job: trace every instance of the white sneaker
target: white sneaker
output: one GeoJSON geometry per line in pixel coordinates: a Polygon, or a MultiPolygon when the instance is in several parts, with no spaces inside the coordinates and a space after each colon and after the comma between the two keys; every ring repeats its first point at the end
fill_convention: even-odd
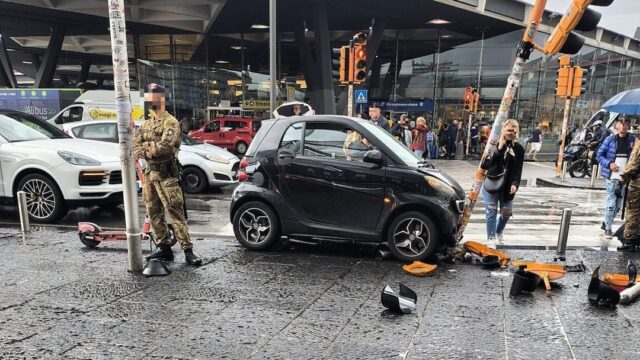
{"type": "Polygon", "coordinates": [[[503,245],[504,243],[503,233],[498,233],[496,234],[497,238],[497,244],[499,245],[503,245]]]}
{"type": "Polygon", "coordinates": [[[492,249],[496,249],[497,243],[497,241],[495,237],[489,237],[486,245],[487,247],[492,249]]]}

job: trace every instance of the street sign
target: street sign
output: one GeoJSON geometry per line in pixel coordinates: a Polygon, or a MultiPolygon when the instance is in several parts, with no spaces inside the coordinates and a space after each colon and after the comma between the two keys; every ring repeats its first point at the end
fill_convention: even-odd
{"type": "Polygon", "coordinates": [[[356,104],[367,104],[368,100],[368,90],[355,90],[354,95],[356,104]]]}

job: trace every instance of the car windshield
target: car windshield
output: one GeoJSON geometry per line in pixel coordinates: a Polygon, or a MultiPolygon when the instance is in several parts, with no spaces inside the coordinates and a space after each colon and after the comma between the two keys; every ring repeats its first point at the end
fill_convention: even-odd
{"type": "Polygon", "coordinates": [[[408,166],[418,167],[421,161],[407,148],[397,141],[393,136],[383,129],[378,126],[373,124],[369,122],[361,122],[362,125],[374,135],[376,139],[385,144],[395,155],[399,157],[404,164],[408,166]]]}
{"type": "Polygon", "coordinates": [[[47,123],[28,114],[15,112],[8,112],[6,113],[0,113],[0,135],[10,142],[17,142],[38,140],[47,139],[59,139],[70,137],[54,126],[47,123]]]}
{"type": "Polygon", "coordinates": [[[182,144],[185,145],[190,146],[202,144],[203,143],[199,141],[188,136],[184,134],[182,134],[182,144]]]}

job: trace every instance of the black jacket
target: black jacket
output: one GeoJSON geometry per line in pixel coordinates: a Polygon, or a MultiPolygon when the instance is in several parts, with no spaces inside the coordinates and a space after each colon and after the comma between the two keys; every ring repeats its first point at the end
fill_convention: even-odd
{"type": "Polygon", "coordinates": [[[515,194],[510,194],[511,185],[515,185],[518,189],[520,185],[525,151],[520,143],[515,142],[506,145],[502,150],[496,150],[492,157],[488,162],[487,175],[494,176],[505,173],[505,187],[501,195],[501,200],[506,201],[510,201],[514,199],[515,194]],[[505,157],[505,155],[509,150],[509,152],[505,157]],[[514,150],[511,153],[510,149],[514,150]]]}

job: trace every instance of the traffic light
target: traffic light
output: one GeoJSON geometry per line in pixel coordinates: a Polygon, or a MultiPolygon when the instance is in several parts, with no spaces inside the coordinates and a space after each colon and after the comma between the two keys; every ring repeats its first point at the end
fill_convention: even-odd
{"type": "Polygon", "coordinates": [[[586,80],[585,78],[587,74],[586,70],[580,67],[574,67],[573,70],[573,83],[571,97],[576,98],[585,93],[586,89],[585,90],[586,80]]]}
{"type": "Polygon", "coordinates": [[[473,90],[469,85],[465,89],[464,101],[463,110],[466,112],[472,112],[474,99],[473,90]]]}
{"type": "Polygon", "coordinates": [[[333,54],[339,58],[335,59],[332,59],[333,69],[333,76],[338,77],[340,84],[346,84],[349,82],[350,68],[350,50],[348,46],[344,46],[338,49],[333,49],[333,54]]]}
{"type": "Polygon", "coordinates": [[[479,100],[480,96],[479,93],[474,90],[473,99],[473,104],[472,113],[475,114],[477,113],[479,105],[479,100]]]}
{"type": "Polygon", "coordinates": [[[367,54],[366,49],[366,45],[362,44],[357,44],[354,46],[353,57],[354,57],[353,64],[353,81],[356,85],[364,82],[366,78],[367,74],[366,69],[366,58],[367,54]]]}
{"type": "Polygon", "coordinates": [[[581,36],[572,32],[573,30],[586,31],[594,30],[601,18],[601,14],[589,8],[588,5],[601,6],[609,6],[614,0],[572,0],[569,8],[551,34],[541,51],[548,55],[553,55],[558,53],[573,54],[577,53],[584,44],[584,38],[581,36]]]}

